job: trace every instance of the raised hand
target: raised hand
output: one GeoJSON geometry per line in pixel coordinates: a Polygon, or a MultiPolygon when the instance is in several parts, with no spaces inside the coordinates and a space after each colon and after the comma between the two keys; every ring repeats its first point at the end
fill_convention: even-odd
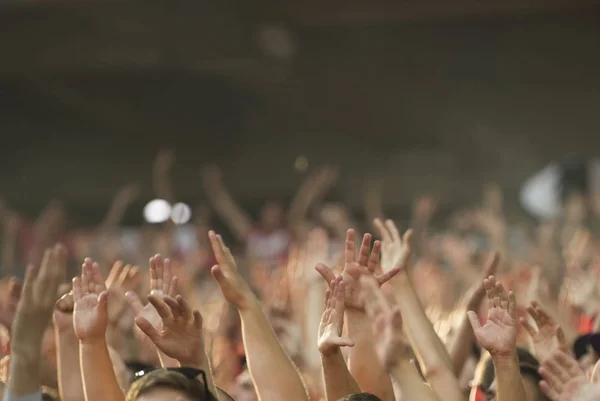
{"type": "MultiPolygon", "coordinates": [[[[379,262],[379,257],[381,249],[381,243],[375,240],[372,251],[370,248],[371,242],[371,234],[364,234],[357,259],[355,252],[355,233],[352,229],[347,232],[345,251],[345,264],[342,276],[346,289],[345,303],[347,308],[362,309],[363,304],[359,296],[359,280],[362,275],[372,276],[380,286],[388,281],[400,272],[406,268],[406,262],[408,259],[401,258],[393,269],[387,272],[378,275],[376,270],[380,269],[379,262]]],[[[329,284],[335,279],[335,275],[328,267],[323,264],[318,264],[315,268],[323,277],[329,284]]],[[[407,251],[406,255],[410,255],[410,243],[411,233],[409,230],[405,236],[407,251]]]]}
{"type": "Polygon", "coordinates": [[[82,266],[82,276],[73,278],[73,288],[74,310],[73,320],[75,332],[80,342],[85,342],[104,341],[108,322],[108,292],[98,264],[94,262],[91,258],[86,258],[82,266]]]}
{"type": "Polygon", "coordinates": [[[73,320],[74,304],[75,304],[72,291],[62,296],[57,302],[56,302],[53,315],[53,320],[55,328],[60,332],[66,332],[73,331],[74,327],[73,320]]]}
{"type": "Polygon", "coordinates": [[[330,289],[327,290],[325,300],[326,303],[325,310],[322,316],[319,329],[318,349],[322,355],[329,355],[334,353],[341,347],[350,346],[354,346],[354,342],[351,339],[342,337],[342,333],[344,317],[344,300],[345,290],[342,278],[338,276],[331,284],[330,289]]]}
{"type": "MultiPolygon", "coordinates": [[[[466,305],[467,310],[479,310],[481,304],[486,295],[486,289],[484,283],[485,279],[476,283],[468,289],[464,297],[464,301],[466,305]]],[[[499,254],[494,251],[486,263],[484,270],[484,277],[494,276],[498,268],[499,260],[499,254]]]]}
{"type": "Polygon", "coordinates": [[[227,300],[229,302],[241,310],[247,308],[251,302],[255,301],[256,298],[247,283],[240,274],[234,258],[229,249],[224,243],[221,236],[216,234],[210,230],[209,237],[213,251],[217,260],[218,264],[212,267],[211,273],[220,287],[222,293],[227,300]]]}
{"type": "Polygon", "coordinates": [[[136,325],[149,337],[159,350],[169,357],[178,360],[183,366],[199,366],[204,362],[198,360],[199,355],[204,355],[204,348],[203,325],[202,317],[197,310],[192,310],[182,296],[178,295],[174,298],[168,296],[160,297],[156,295],[151,295],[147,298],[161,319],[158,323],[148,321],[141,313],[135,320],[136,325]],[[199,350],[203,352],[195,352],[199,350]]]}
{"type": "Polygon", "coordinates": [[[550,355],[546,360],[542,362],[539,372],[543,379],[540,383],[540,387],[545,394],[553,401],[574,401],[577,393],[589,382],[575,359],[560,349],[550,355]]]}
{"type": "Polygon", "coordinates": [[[127,292],[132,291],[139,285],[141,277],[138,266],[126,265],[121,261],[117,261],[113,265],[107,278],[105,284],[109,293],[109,305],[108,309],[109,321],[112,325],[116,325],[123,314],[126,310],[128,304],[125,295],[127,292]]]}
{"type": "MultiPolygon", "coordinates": [[[[171,263],[169,259],[163,259],[161,255],[157,254],[149,259],[150,283],[150,292],[149,297],[153,296],[159,299],[166,297],[174,298],[177,294],[178,278],[172,274],[171,263]]],[[[133,310],[135,317],[149,323],[157,330],[162,330],[162,319],[160,315],[153,304],[149,303],[144,306],[138,295],[135,292],[130,290],[126,294],[127,299],[133,310]]],[[[139,340],[143,342],[147,342],[147,336],[136,324],[134,328],[134,333],[139,340]]]]}
{"type": "Polygon", "coordinates": [[[406,249],[403,245],[402,238],[398,229],[394,222],[389,219],[385,220],[385,224],[380,218],[374,219],[374,224],[378,231],[382,239],[382,243],[381,266],[384,272],[392,270],[396,265],[399,260],[401,260],[406,249]]]}
{"type": "Polygon", "coordinates": [[[377,282],[371,277],[363,276],[361,279],[361,286],[362,290],[361,295],[364,300],[367,314],[372,321],[373,327],[375,350],[381,362],[388,370],[392,368],[403,358],[408,358],[408,343],[403,333],[403,326],[402,317],[398,308],[392,308],[389,304],[381,291],[377,282]]]}
{"type": "Polygon", "coordinates": [[[482,326],[476,313],[471,310],[467,312],[471,324],[476,338],[482,347],[486,349],[492,356],[513,356],[516,351],[517,327],[517,308],[515,295],[513,292],[507,293],[504,287],[501,283],[497,282],[494,276],[491,276],[484,280],[484,284],[490,308],[489,308],[487,320],[483,326],[482,326]]]}
{"type": "Polygon", "coordinates": [[[567,342],[563,330],[549,314],[536,302],[532,301],[530,306],[526,309],[535,323],[535,326],[531,324],[527,318],[523,317],[519,320],[529,335],[531,349],[540,362],[542,362],[549,358],[555,350],[567,351],[567,342]]]}
{"type": "Polygon", "coordinates": [[[52,248],[47,249],[44,254],[42,262],[39,268],[30,265],[27,270],[19,304],[16,311],[13,329],[12,346],[13,352],[20,351],[17,349],[22,347],[24,352],[34,355],[38,354],[42,335],[46,329],[51,318],[54,305],[59,295],[60,284],[64,281],[66,272],[66,250],[62,245],[57,245],[52,248]]]}

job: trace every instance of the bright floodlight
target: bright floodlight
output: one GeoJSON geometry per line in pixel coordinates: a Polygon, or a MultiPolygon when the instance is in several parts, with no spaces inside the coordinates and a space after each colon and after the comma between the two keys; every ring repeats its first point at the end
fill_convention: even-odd
{"type": "Polygon", "coordinates": [[[190,206],[184,203],[176,203],[173,207],[171,211],[171,218],[174,223],[178,225],[182,225],[187,223],[190,219],[192,214],[190,206]]]}
{"type": "Polygon", "coordinates": [[[145,220],[149,223],[160,223],[164,222],[168,220],[171,214],[171,208],[170,204],[166,201],[161,199],[156,199],[151,201],[145,206],[144,211],[144,216],[145,220]]]}

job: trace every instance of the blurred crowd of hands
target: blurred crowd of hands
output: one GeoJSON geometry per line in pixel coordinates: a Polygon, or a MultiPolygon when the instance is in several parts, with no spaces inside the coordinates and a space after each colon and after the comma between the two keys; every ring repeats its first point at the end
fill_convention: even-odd
{"type": "MultiPolygon", "coordinates": [[[[600,331],[600,244],[594,228],[597,217],[587,213],[585,197],[575,193],[566,202],[563,216],[555,221],[539,222],[524,218],[512,223],[504,216],[502,191],[494,185],[485,189],[481,200],[456,211],[442,221],[436,218],[438,200],[424,195],[416,198],[410,217],[401,224],[410,229],[403,234],[393,220],[385,219],[382,204],[385,186],[378,180],[369,181],[360,197],[364,198],[366,222],[358,222],[344,206],[323,201],[338,178],[338,171],[327,166],[310,173],[288,206],[268,201],[255,221],[229,195],[218,167],[211,166],[200,172],[210,207],[196,208],[194,222],[181,227],[169,222],[125,231],[119,225],[124,212],[140,195],[137,185],[129,185],[117,193],[104,220],[94,230],[69,229],[63,205],[53,201],[32,224],[16,212],[18,205],[0,205],[4,233],[1,260],[4,277],[0,286],[1,360],[0,375],[11,397],[25,396],[43,386],[45,394],[67,401],[136,399],[132,377],[142,367],[192,367],[202,371],[210,393],[222,401],[230,394],[238,401],[372,399],[397,400],[499,399],[503,401],[552,401],[600,400],[600,385],[596,386],[595,368],[598,358],[593,333],[600,331]],[[232,250],[210,228],[210,214],[215,214],[235,238],[232,250]],[[480,385],[490,360],[496,370],[494,384],[480,385]],[[537,376],[525,375],[523,360],[529,358],[537,376]]],[[[155,196],[173,203],[177,200],[168,175],[175,159],[170,151],[158,154],[153,171],[155,196]]]]}

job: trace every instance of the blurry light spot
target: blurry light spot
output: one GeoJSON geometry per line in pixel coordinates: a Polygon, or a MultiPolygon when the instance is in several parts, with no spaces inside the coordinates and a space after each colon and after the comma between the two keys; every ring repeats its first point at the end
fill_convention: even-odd
{"type": "Polygon", "coordinates": [[[161,199],[156,199],[149,202],[144,208],[144,219],[149,223],[160,223],[164,222],[168,220],[171,214],[171,208],[170,204],[166,201],[161,199]]]}
{"type": "Polygon", "coordinates": [[[295,170],[299,172],[303,172],[307,170],[308,166],[308,161],[306,157],[304,156],[298,156],[295,162],[294,166],[295,170]]]}
{"type": "Polygon", "coordinates": [[[171,211],[171,218],[174,223],[179,225],[186,224],[190,219],[192,214],[190,206],[184,203],[176,203],[173,207],[171,211]]]}

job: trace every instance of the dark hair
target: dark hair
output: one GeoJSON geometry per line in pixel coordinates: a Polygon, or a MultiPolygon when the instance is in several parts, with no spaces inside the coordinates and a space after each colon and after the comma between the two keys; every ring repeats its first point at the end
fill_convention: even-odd
{"type": "Polygon", "coordinates": [[[587,194],[589,187],[588,159],[584,157],[576,155],[570,155],[561,162],[560,165],[561,175],[559,185],[559,190],[561,195],[561,199],[563,202],[567,200],[571,194],[579,192],[577,193],[587,194]]]}
{"type": "Polygon", "coordinates": [[[355,394],[352,394],[342,398],[337,401],[380,401],[382,400],[378,397],[372,394],[368,393],[359,393],[355,394]]]}

